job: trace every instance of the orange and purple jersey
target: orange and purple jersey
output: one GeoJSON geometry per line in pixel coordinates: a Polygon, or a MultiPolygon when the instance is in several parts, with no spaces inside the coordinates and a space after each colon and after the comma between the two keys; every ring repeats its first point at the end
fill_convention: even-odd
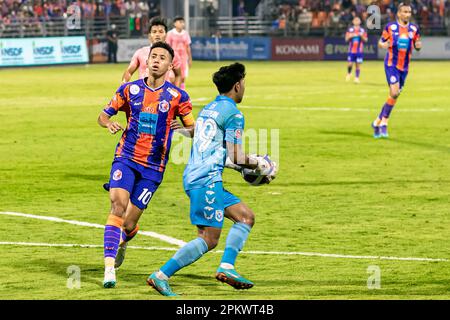
{"type": "Polygon", "coordinates": [[[351,54],[362,54],[363,52],[363,38],[367,38],[367,34],[365,30],[363,28],[359,27],[351,27],[347,30],[346,35],[347,38],[350,34],[357,34],[357,35],[350,38],[349,43],[348,53],[351,54]]]}
{"type": "Polygon", "coordinates": [[[149,87],[146,83],[146,78],[127,83],[119,87],[114,96],[104,110],[107,115],[112,116],[116,115],[121,108],[127,107],[131,110],[126,130],[124,131],[115,151],[115,159],[119,158],[130,160],[140,165],[160,172],[164,172],[168,159],[173,131],[170,127],[171,121],[177,117],[186,118],[191,117],[192,109],[192,105],[188,94],[184,91],[166,81],[162,86],[154,89],[149,87]]]}
{"type": "Polygon", "coordinates": [[[415,42],[420,40],[420,32],[417,25],[410,23],[406,26],[402,26],[397,22],[392,22],[386,25],[381,37],[381,41],[384,42],[389,41],[390,44],[385,59],[385,67],[395,67],[401,71],[408,71],[409,63],[411,58],[413,46],[414,46],[415,42]]]}

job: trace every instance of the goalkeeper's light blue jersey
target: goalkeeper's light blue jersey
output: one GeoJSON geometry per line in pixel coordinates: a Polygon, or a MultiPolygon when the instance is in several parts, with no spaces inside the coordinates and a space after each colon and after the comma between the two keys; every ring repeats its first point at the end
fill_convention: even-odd
{"type": "Polygon", "coordinates": [[[222,174],[224,167],[227,154],[226,151],[226,142],[230,142],[236,144],[242,144],[242,135],[244,127],[244,116],[238,109],[236,103],[232,99],[222,95],[218,95],[216,99],[204,107],[199,114],[195,126],[195,133],[189,161],[185,169],[183,176],[184,190],[202,188],[215,182],[222,181],[222,174]]]}

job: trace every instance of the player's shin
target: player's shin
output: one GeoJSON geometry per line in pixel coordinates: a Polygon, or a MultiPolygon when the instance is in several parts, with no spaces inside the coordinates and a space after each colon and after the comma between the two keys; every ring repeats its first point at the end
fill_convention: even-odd
{"type": "Polygon", "coordinates": [[[123,223],[123,219],[114,215],[110,214],[106,223],[104,233],[104,249],[105,267],[114,267],[115,259],[119,245],[121,236],[121,228],[123,223]]]}
{"type": "Polygon", "coordinates": [[[221,268],[230,269],[234,268],[235,261],[239,252],[241,251],[249,234],[251,227],[247,224],[240,222],[236,222],[231,228],[227,236],[225,249],[222,258],[220,266],[221,268]]]}
{"type": "Polygon", "coordinates": [[[167,262],[161,268],[157,275],[160,280],[166,280],[182,268],[191,264],[197,260],[202,256],[208,251],[208,246],[204,239],[199,237],[191,241],[178,250],[174,256],[167,262]]]}
{"type": "Polygon", "coordinates": [[[390,97],[389,97],[383,107],[378,118],[381,119],[380,124],[380,126],[387,126],[390,115],[397,100],[390,97]]]}

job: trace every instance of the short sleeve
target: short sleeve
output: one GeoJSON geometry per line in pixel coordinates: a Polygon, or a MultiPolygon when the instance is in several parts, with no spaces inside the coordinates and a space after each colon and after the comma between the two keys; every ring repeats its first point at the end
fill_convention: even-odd
{"type": "Polygon", "coordinates": [[[174,70],[175,69],[180,69],[181,67],[181,61],[178,55],[175,54],[174,58],[172,62],[174,70]]]}
{"type": "Polygon", "coordinates": [[[116,115],[120,109],[125,107],[128,106],[127,96],[128,88],[128,84],[123,84],[116,92],[115,94],[108,104],[103,110],[107,115],[112,116],[116,115]]]}
{"type": "Polygon", "coordinates": [[[415,26],[417,29],[414,36],[413,40],[414,44],[416,41],[420,41],[421,37],[420,30],[418,26],[415,26]]]}
{"type": "Polygon", "coordinates": [[[391,35],[389,29],[389,25],[387,25],[384,29],[382,33],[381,40],[383,42],[384,42],[388,41],[391,37],[391,35]]]}
{"type": "Polygon", "coordinates": [[[140,62],[139,64],[140,49],[139,49],[137,50],[136,50],[132,57],[131,62],[130,60],[130,65],[134,65],[139,66],[140,62]]]}
{"type": "Polygon", "coordinates": [[[185,91],[181,91],[181,97],[179,101],[178,110],[178,116],[184,117],[191,113],[192,113],[192,105],[191,100],[189,96],[185,91]]]}
{"type": "Polygon", "coordinates": [[[236,113],[238,114],[234,114],[226,121],[225,126],[225,141],[235,144],[242,144],[242,136],[245,122],[242,113],[236,113]]]}
{"type": "Polygon", "coordinates": [[[186,39],[187,45],[191,45],[192,41],[191,42],[191,38],[189,34],[190,33],[186,33],[186,39]]]}

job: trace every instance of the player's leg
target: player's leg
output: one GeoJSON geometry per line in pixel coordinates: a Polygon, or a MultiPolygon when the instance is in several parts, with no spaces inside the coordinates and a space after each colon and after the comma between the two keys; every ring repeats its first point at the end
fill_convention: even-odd
{"type": "Polygon", "coordinates": [[[203,188],[188,190],[187,193],[190,199],[190,215],[191,223],[197,226],[198,232],[198,237],[189,242],[176,252],[174,256],[163,265],[158,271],[151,274],[147,280],[148,284],[154,288],[163,295],[168,296],[175,296],[168,283],[169,278],[181,269],[195,262],[207,252],[215,247],[219,240],[223,223],[223,212],[224,208],[222,183],[217,182],[203,188]]]}
{"type": "Polygon", "coordinates": [[[388,137],[387,128],[389,118],[393,108],[400,94],[400,85],[403,84],[399,71],[394,67],[388,67],[384,70],[386,71],[386,76],[389,86],[389,95],[387,100],[383,106],[379,115],[372,124],[374,131],[374,137],[377,138],[383,137],[386,138],[388,137]]]}
{"type": "Polygon", "coordinates": [[[120,162],[114,161],[111,170],[110,185],[111,187],[109,191],[111,203],[111,210],[106,223],[104,233],[104,260],[105,268],[104,287],[109,288],[114,287],[116,283],[114,264],[121,237],[121,231],[123,220],[129,200],[132,187],[134,183],[134,173],[132,169],[120,162]]]}
{"type": "Polygon", "coordinates": [[[181,72],[181,83],[180,87],[183,91],[184,90],[186,89],[185,82],[186,79],[188,74],[188,62],[183,60],[188,60],[186,59],[182,59],[183,61],[181,64],[181,68],[180,66],[181,72]]]}
{"type": "Polygon", "coordinates": [[[232,286],[237,289],[248,289],[253,287],[253,283],[239,274],[235,269],[235,262],[239,252],[241,251],[255,222],[255,215],[251,209],[232,194],[225,190],[224,189],[225,217],[226,217],[234,222],[227,236],[224,253],[222,257],[221,262],[216,274],[216,279],[232,286]]]}
{"type": "Polygon", "coordinates": [[[356,83],[360,83],[359,76],[360,78],[361,63],[362,65],[363,60],[362,55],[358,55],[357,58],[355,65],[355,77],[354,82],[356,83]]]}
{"type": "Polygon", "coordinates": [[[142,214],[147,207],[154,194],[159,186],[160,183],[149,179],[144,179],[140,175],[136,178],[133,190],[130,196],[130,200],[128,204],[124,218],[121,238],[121,242],[119,246],[115,261],[115,267],[119,268],[122,264],[125,258],[125,255],[128,242],[132,240],[138,232],[139,228],[138,222],[142,214]]]}
{"type": "Polygon", "coordinates": [[[347,71],[346,80],[347,82],[350,81],[352,72],[353,64],[353,59],[352,54],[349,54],[348,57],[347,62],[348,60],[347,67],[347,71]]]}

